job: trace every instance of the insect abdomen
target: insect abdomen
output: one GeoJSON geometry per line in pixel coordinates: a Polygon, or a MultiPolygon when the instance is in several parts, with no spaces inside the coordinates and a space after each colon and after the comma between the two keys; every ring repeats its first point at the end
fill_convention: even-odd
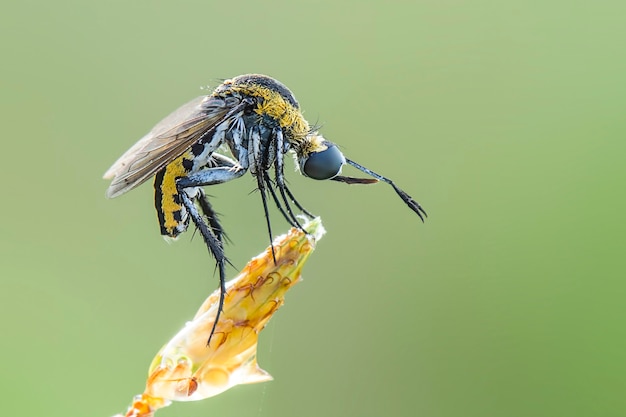
{"type": "Polygon", "coordinates": [[[189,217],[186,209],[182,203],[180,195],[176,185],[176,180],[187,175],[192,168],[193,163],[189,155],[186,153],[177,158],[156,174],[154,183],[155,193],[155,206],[162,235],[174,238],[186,230],[189,222],[189,217]]]}

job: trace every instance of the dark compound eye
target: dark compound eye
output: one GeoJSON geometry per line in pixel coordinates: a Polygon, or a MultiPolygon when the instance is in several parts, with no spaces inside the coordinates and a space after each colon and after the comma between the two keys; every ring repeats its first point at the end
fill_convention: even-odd
{"type": "Polygon", "coordinates": [[[329,143],[327,149],[319,152],[315,152],[310,154],[301,167],[304,175],[317,180],[324,180],[332,178],[339,174],[344,163],[345,163],[345,159],[343,155],[339,150],[336,145],[329,143]]]}

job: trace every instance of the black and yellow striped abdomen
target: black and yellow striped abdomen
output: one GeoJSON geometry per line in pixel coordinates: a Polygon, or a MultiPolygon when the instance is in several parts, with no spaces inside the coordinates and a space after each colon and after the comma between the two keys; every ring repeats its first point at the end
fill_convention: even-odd
{"type": "Polygon", "coordinates": [[[191,170],[193,166],[193,154],[189,151],[174,160],[157,173],[155,177],[154,187],[155,191],[155,206],[162,235],[174,238],[186,230],[189,222],[188,212],[182,203],[176,184],[177,179],[186,176],[191,170]]]}

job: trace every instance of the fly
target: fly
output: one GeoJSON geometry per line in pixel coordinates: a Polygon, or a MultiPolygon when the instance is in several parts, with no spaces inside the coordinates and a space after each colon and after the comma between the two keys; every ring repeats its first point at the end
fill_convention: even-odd
{"type": "Polygon", "coordinates": [[[416,201],[389,179],[345,157],[334,143],[327,140],[304,119],[298,103],[290,90],[278,81],[264,75],[250,74],[226,80],[209,95],[199,97],[184,105],[164,119],[117,160],[103,177],[112,181],[106,193],[106,197],[113,198],[122,195],[154,176],[155,204],[162,236],[175,238],[187,229],[190,221],[194,223],[215,260],[219,271],[220,289],[219,309],[207,343],[211,341],[223,307],[226,280],[225,267],[228,261],[224,251],[224,232],[215,211],[201,187],[224,183],[240,177],[249,171],[256,180],[261,197],[271,243],[272,238],[268,209],[268,198],[272,200],[286,220],[294,227],[303,230],[292,208],[292,204],[309,217],[314,217],[299,204],[284,181],[284,154],[291,152],[295,154],[299,172],[307,177],[318,180],[328,179],[349,184],[369,184],[381,181],[390,185],[409,208],[423,221],[427,214],[416,201]],[[339,175],[345,163],[373,178],[358,178],[339,175]],[[216,152],[222,146],[229,151],[230,156],[216,152]],[[273,178],[269,175],[273,167],[273,178]]]}

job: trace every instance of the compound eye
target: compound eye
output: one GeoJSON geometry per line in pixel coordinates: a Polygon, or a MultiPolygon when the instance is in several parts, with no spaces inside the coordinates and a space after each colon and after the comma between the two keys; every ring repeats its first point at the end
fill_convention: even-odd
{"type": "Polygon", "coordinates": [[[332,178],[339,174],[344,163],[345,163],[345,159],[343,155],[339,150],[335,144],[328,144],[328,147],[324,150],[317,152],[311,153],[301,166],[304,175],[317,180],[324,180],[332,178]]]}

